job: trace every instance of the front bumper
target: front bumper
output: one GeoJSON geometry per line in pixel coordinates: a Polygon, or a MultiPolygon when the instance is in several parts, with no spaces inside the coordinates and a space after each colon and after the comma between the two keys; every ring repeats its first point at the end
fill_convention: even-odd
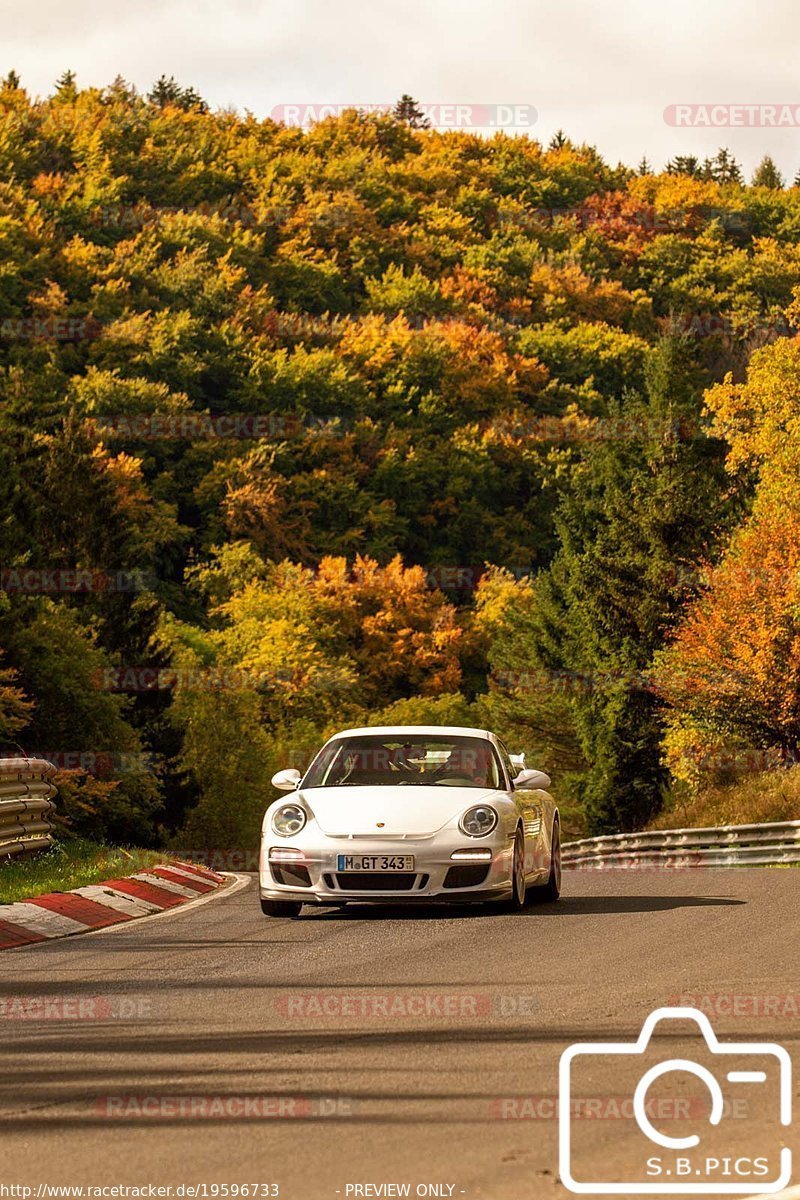
{"type": "Polygon", "coordinates": [[[411,840],[336,839],[337,844],[319,847],[277,845],[280,839],[265,840],[262,844],[260,871],[260,893],[263,900],[288,900],[311,904],[334,904],[352,901],[407,904],[418,902],[478,902],[488,899],[501,899],[510,894],[513,851],[513,839],[504,839],[499,835],[485,840],[477,838],[474,846],[466,846],[463,839],[438,842],[411,840]],[[362,856],[414,855],[414,871],[394,872],[367,872],[339,871],[338,863],[339,854],[362,856]],[[454,851],[489,849],[492,856],[487,860],[453,859],[454,851]],[[277,862],[270,858],[270,850],[296,849],[303,857],[277,862]]]}

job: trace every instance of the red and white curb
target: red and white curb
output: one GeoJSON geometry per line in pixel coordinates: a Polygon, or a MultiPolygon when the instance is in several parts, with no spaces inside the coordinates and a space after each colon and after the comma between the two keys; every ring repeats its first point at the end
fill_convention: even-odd
{"type": "Polygon", "coordinates": [[[30,900],[0,906],[0,950],[59,938],[104,928],[166,911],[194,901],[230,883],[230,877],[195,864],[180,862],[169,862],[123,878],[113,879],[67,892],[56,892],[38,896],[30,900]]]}

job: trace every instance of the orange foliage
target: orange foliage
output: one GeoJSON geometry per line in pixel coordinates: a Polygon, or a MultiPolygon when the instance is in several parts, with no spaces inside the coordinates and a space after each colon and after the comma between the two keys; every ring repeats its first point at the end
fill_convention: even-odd
{"type": "Polygon", "coordinates": [[[637,298],[616,280],[596,280],[589,277],[576,264],[559,267],[543,264],[531,272],[529,292],[538,310],[537,319],[547,321],[563,316],[568,316],[579,320],[600,321],[615,325],[623,325],[628,321],[637,304],[637,298]]]}
{"type": "Polygon", "coordinates": [[[800,738],[800,446],[800,339],[783,339],[753,355],[745,383],[735,384],[730,376],[706,393],[707,404],[714,417],[714,432],[729,441],[728,466],[732,472],[748,466],[758,473],[758,485],[752,513],[734,537],[720,564],[709,571],[705,592],[690,608],[669,648],[660,655],[659,690],[676,709],[676,720],[742,737],[759,746],[776,746],[793,753],[800,738]]]}
{"type": "Polygon", "coordinates": [[[278,559],[285,557],[307,559],[309,555],[308,538],[310,532],[306,513],[291,510],[286,493],[288,484],[283,477],[272,473],[268,464],[249,464],[246,459],[237,479],[230,482],[221,506],[227,530],[233,538],[248,538],[267,558],[278,559]]]}
{"type": "Polygon", "coordinates": [[[455,609],[438,590],[430,589],[422,567],[405,567],[399,555],[383,568],[372,558],[357,556],[351,570],[344,558],[326,558],[321,561],[314,585],[322,597],[335,603],[339,621],[344,624],[361,680],[369,694],[391,695],[395,689],[426,695],[457,692],[461,675],[459,659],[463,630],[457,623],[455,609]]]}
{"type": "Polygon", "coordinates": [[[458,405],[458,409],[466,415],[491,407],[504,407],[514,400],[518,391],[528,393],[540,390],[550,377],[547,368],[534,358],[517,355],[509,351],[501,334],[457,320],[428,322],[420,329],[413,329],[402,315],[390,321],[380,316],[366,317],[358,324],[352,323],[344,326],[339,352],[347,358],[356,361],[361,372],[372,378],[394,370],[401,372],[414,369],[419,362],[431,373],[430,387],[435,387],[442,398],[458,405]]]}
{"type": "Polygon", "coordinates": [[[704,724],[748,737],[753,743],[794,747],[800,738],[800,511],[796,506],[770,510],[748,523],[735,538],[722,563],[708,572],[708,590],[690,610],[670,647],[661,655],[657,675],[659,691],[681,714],[691,714],[704,724]]]}

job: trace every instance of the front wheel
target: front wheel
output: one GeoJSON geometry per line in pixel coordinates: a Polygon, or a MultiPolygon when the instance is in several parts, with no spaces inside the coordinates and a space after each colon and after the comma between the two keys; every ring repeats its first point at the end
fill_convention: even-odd
{"type": "Polygon", "coordinates": [[[518,912],[524,908],[526,900],[525,849],[523,831],[518,827],[515,837],[511,875],[512,889],[510,897],[504,901],[503,907],[511,912],[518,912]]]}
{"type": "Polygon", "coordinates": [[[300,913],[302,906],[301,902],[287,901],[273,901],[262,899],[260,901],[262,913],[266,916],[280,918],[296,918],[300,913]]]}
{"type": "Polygon", "coordinates": [[[560,834],[560,824],[557,817],[553,824],[550,873],[546,884],[531,889],[531,898],[536,901],[543,902],[554,902],[558,900],[561,892],[562,862],[560,834]]]}

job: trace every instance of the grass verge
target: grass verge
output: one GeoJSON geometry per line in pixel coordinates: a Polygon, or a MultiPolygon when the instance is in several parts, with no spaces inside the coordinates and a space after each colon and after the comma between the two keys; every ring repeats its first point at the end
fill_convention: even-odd
{"type": "Polygon", "coordinates": [[[708,786],[693,794],[689,789],[674,788],[664,810],[648,828],[655,829],[691,828],[777,822],[800,819],[800,765],[789,769],[759,773],[724,786],[708,786]]]}
{"type": "Polygon", "coordinates": [[[81,839],[58,840],[50,851],[22,861],[10,860],[0,865],[0,904],[7,904],[55,891],[66,891],[110,878],[128,875],[147,866],[162,862],[168,857],[164,852],[135,849],[112,848],[81,839]]]}

